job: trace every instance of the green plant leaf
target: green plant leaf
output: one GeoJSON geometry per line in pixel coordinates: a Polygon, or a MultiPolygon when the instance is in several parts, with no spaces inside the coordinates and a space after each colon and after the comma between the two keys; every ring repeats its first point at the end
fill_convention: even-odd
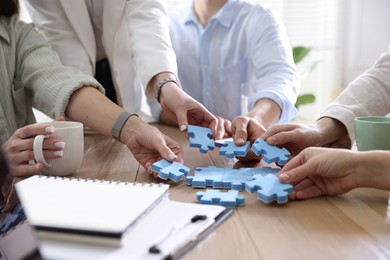
{"type": "Polygon", "coordinates": [[[299,106],[307,104],[314,103],[316,99],[314,94],[301,94],[303,95],[299,95],[295,104],[295,106],[298,110],[299,106]]]}
{"type": "Polygon", "coordinates": [[[311,50],[311,48],[309,48],[301,46],[297,46],[292,49],[293,53],[293,58],[296,65],[298,63],[307,56],[311,50]]]}

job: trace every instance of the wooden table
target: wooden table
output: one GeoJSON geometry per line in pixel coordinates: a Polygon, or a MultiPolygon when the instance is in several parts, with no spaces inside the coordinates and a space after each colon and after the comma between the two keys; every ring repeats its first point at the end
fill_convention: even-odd
{"type": "MultiPolygon", "coordinates": [[[[186,259],[341,259],[390,259],[390,212],[388,208],[389,192],[365,188],[357,189],[340,197],[325,197],[303,201],[292,201],[283,205],[273,204],[269,205],[262,203],[257,199],[255,194],[250,194],[245,191],[240,192],[246,196],[246,205],[236,209],[234,214],[214,232],[183,257],[186,259]]],[[[124,145],[111,139],[99,135],[91,134],[85,136],[85,153],[82,167],[75,175],[75,177],[138,182],[158,182],[162,181],[147,174],[124,145]]],[[[236,163],[231,159],[227,159],[218,155],[218,149],[203,155],[197,149],[188,147],[185,134],[179,132],[177,128],[160,125],[155,125],[163,132],[180,143],[184,151],[185,165],[191,168],[214,165],[218,167],[250,167],[259,165],[236,163]]],[[[184,180],[178,183],[170,182],[170,198],[174,200],[197,203],[195,199],[195,189],[186,185],[184,180]]]]}

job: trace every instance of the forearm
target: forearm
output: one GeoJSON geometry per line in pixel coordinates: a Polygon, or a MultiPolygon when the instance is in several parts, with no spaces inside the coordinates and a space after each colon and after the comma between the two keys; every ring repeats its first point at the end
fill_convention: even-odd
{"type": "Polygon", "coordinates": [[[355,156],[355,171],[357,175],[358,183],[358,187],[369,187],[381,189],[386,190],[390,190],[390,152],[386,151],[372,151],[368,152],[356,152],[354,158],[355,156]]]}
{"type": "Polygon", "coordinates": [[[273,101],[269,99],[259,99],[261,100],[257,101],[254,107],[247,115],[249,117],[253,119],[263,126],[267,129],[274,124],[278,122],[279,119],[281,114],[281,110],[279,106],[273,101]]]}
{"type": "Polygon", "coordinates": [[[100,133],[107,136],[111,136],[111,131],[112,127],[120,114],[125,110],[118,106],[113,103],[102,94],[93,87],[84,87],[72,93],[69,103],[65,112],[65,115],[73,120],[78,121],[100,133]]]}

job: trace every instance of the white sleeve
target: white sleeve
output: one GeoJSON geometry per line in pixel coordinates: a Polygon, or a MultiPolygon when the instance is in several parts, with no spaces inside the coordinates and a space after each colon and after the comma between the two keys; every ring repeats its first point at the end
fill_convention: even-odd
{"type": "MultiPolygon", "coordinates": [[[[62,63],[65,65],[73,66],[78,68],[85,73],[91,76],[94,76],[93,66],[88,55],[87,50],[84,48],[62,6],[59,0],[24,0],[26,4],[26,7],[34,23],[44,35],[46,39],[50,42],[51,46],[58,54],[62,63]]],[[[74,1],[74,4],[78,5],[73,7],[80,12],[85,11],[85,16],[88,15],[84,1],[74,1]]]]}
{"type": "Polygon", "coordinates": [[[136,68],[142,83],[145,87],[153,76],[161,72],[171,72],[177,75],[176,57],[172,47],[169,32],[169,23],[166,11],[161,1],[151,0],[128,0],[126,7],[126,16],[130,38],[133,56],[136,68]]]}
{"type": "Polygon", "coordinates": [[[379,115],[387,115],[390,111],[390,52],[382,55],[374,65],[353,81],[348,86],[324,111],[321,117],[329,117],[337,119],[345,125],[352,142],[355,140],[354,119],[360,116],[379,115]]]}

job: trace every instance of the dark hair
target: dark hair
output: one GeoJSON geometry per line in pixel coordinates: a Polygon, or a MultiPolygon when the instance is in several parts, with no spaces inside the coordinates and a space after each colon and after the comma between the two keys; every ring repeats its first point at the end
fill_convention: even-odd
{"type": "MultiPolygon", "coordinates": [[[[1,189],[4,184],[5,184],[6,180],[11,174],[10,169],[7,158],[3,150],[0,146],[0,198],[1,196],[1,189]]],[[[3,0],[0,0],[1,1],[3,0]]]]}
{"type": "Polygon", "coordinates": [[[19,13],[19,1],[17,0],[0,0],[0,16],[3,16],[10,17],[14,15],[19,13]]]}

